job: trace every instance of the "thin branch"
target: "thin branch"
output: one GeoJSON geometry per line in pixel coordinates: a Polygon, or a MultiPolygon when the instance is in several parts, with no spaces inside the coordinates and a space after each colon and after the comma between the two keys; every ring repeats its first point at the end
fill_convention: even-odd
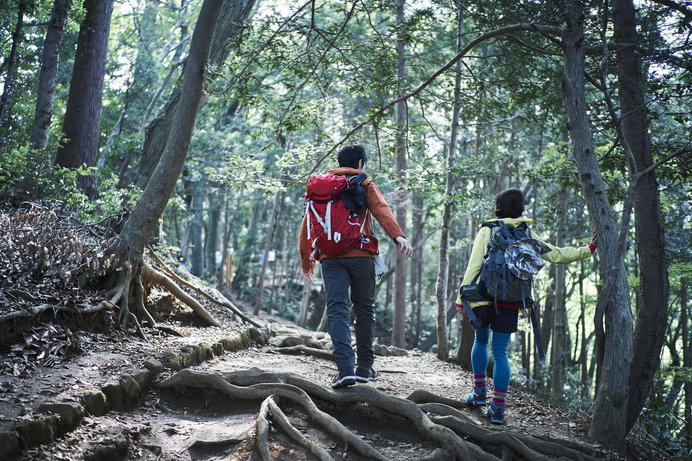
{"type": "Polygon", "coordinates": [[[299,94],[307,83],[311,79],[322,62],[332,47],[335,42],[342,33],[355,11],[358,2],[354,2],[346,18],[342,24],[340,29],[327,46],[327,47],[311,70],[309,74],[295,90],[289,103],[280,116],[278,123],[278,131],[281,132],[281,126],[286,115],[291,109],[299,94]]]}
{"type": "Polygon", "coordinates": [[[310,0],[304,4],[297,9],[293,14],[284,21],[262,46],[257,49],[253,54],[242,70],[238,74],[230,83],[225,92],[229,91],[242,76],[263,50],[269,46],[274,39],[284,27],[289,23],[304,9],[309,5],[313,3],[313,0],[310,0]]]}
{"type": "Polygon", "coordinates": [[[323,161],[356,132],[399,102],[407,100],[417,95],[451,67],[477,45],[491,38],[519,31],[527,31],[538,32],[545,36],[559,36],[562,31],[558,28],[527,23],[520,23],[507,26],[487,32],[473,40],[460,51],[449,61],[436,71],[416,88],[408,93],[398,97],[382,106],[363,121],[358,124],[354,127],[321,158],[307,175],[308,176],[312,175],[323,161]]]}

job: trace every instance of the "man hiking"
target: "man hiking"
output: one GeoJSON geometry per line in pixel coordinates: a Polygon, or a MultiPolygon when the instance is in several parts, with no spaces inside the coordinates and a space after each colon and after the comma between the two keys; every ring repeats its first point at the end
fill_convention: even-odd
{"type": "Polygon", "coordinates": [[[327,300],[327,311],[328,327],[338,370],[330,385],[335,389],[376,380],[379,374],[372,368],[374,360],[373,336],[374,332],[375,274],[375,255],[377,251],[377,241],[372,234],[371,216],[375,218],[389,237],[397,244],[400,251],[410,258],[413,251],[379,189],[363,172],[368,156],[361,145],[350,145],[342,148],[338,154],[339,167],[323,175],[314,176],[309,182],[306,197],[306,212],[300,228],[299,245],[301,268],[306,279],[312,281],[314,261],[320,261],[327,300]],[[349,289],[355,315],[356,352],[352,349],[349,316],[349,289]],[[344,191],[333,197],[328,193],[331,189],[344,191]]]}

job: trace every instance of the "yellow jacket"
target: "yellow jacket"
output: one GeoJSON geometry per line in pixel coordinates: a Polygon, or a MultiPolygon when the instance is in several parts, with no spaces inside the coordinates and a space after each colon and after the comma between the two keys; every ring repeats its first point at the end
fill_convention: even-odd
{"type": "MultiPolygon", "coordinates": [[[[480,271],[487,249],[491,234],[491,228],[484,226],[479,230],[474,241],[471,254],[461,286],[470,284],[480,271]]],[[[552,250],[542,255],[543,259],[548,262],[564,264],[588,258],[592,255],[592,251],[588,245],[579,248],[573,247],[559,247],[546,243],[552,250]]],[[[526,223],[528,226],[532,226],[532,219],[524,218],[502,218],[502,221],[509,227],[516,227],[522,223],[526,223]]],[[[490,304],[490,302],[469,302],[471,308],[490,304]]],[[[456,304],[461,306],[461,301],[458,295],[456,304]]],[[[491,219],[487,222],[495,222],[499,219],[491,219]]]]}

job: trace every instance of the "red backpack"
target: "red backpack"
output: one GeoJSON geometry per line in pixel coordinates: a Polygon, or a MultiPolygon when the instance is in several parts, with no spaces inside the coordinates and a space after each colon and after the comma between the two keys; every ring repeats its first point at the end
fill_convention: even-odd
{"type": "Polygon", "coordinates": [[[356,247],[367,251],[373,254],[377,253],[377,238],[363,234],[363,226],[359,221],[355,206],[351,205],[355,210],[350,209],[342,198],[342,194],[349,193],[354,194],[360,188],[362,194],[362,188],[360,184],[365,178],[365,174],[351,177],[330,174],[312,176],[308,183],[305,198],[307,221],[307,236],[310,246],[313,250],[310,257],[314,260],[318,254],[330,257],[339,256],[356,247]]]}

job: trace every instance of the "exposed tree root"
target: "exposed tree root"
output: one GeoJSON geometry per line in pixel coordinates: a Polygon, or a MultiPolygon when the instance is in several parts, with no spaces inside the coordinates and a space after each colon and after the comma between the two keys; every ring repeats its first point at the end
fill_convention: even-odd
{"type": "Polygon", "coordinates": [[[543,440],[524,434],[516,433],[501,429],[497,430],[490,430],[476,424],[462,412],[443,404],[437,403],[421,403],[420,408],[430,414],[432,420],[449,428],[463,436],[487,445],[503,446],[509,448],[513,453],[522,458],[536,460],[548,460],[558,458],[563,458],[571,460],[596,460],[595,453],[587,448],[572,443],[573,447],[565,446],[562,441],[558,442],[543,440]]]}
{"type": "Polygon", "coordinates": [[[412,401],[416,403],[438,403],[442,404],[447,405],[454,408],[462,408],[466,405],[457,400],[451,399],[444,397],[439,396],[428,391],[422,390],[415,390],[405,399],[412,401]]]}
{"type": "Polygon", "coordinates": [[[306,438],[301,432],[292,425],[272,396],[263,400],[257,420],[257,436],[256,447],[261,459],[270,461],[270,457],[268,447],[268,437],[271,421],[277,425],[296,442],[308,452],[312,454],[321,461],[333,461],[333,459],[327,450],[306,438]]]}
{"type": "Polygon", "coordinates": [[[151,255],[158,264],[178,283],[200,294],[218,305],[228,308],[245,322],[261,329],[261,325],[247,316],[241,309],[228,300],[219,300],[198,287],[197,287],[183,279],[172,270],[156,253],[151,246],[147,245],[151,255]]]}
{"type": "Polygon", "coordinates": [[[331,351],[314,348],[309,347],[304,345],[298,345],[294,346],[284,347],[280,347],[273,349],[277,352],[285,354],[304,354],[318,358],[335,361],[335,357],[331,351]]]}
{"type": "MultiPolygon", "coordinates": [[[[300,389],[311,396],[338,406],[364,403],[396,415],[401,416],[412,422],[418,432],[428,439],[435,442],[454,455],[455,459],[493,460],[498,458],[485,452],[479,447],[460,438],[451,429],[435,423],[413,402],[388,395],[370,386],[361,386],[334,391],[297,375],[280,373],[265,373],[259,370],[250,370],[225,375],[226,383],[233,383],[245,389],[261,386],[265,389],[277,389],[285,385],[300,389]]],[[[195,379],[199,380],[198,374],[194,374],[195,379]]]]}
{"type": "Polygon", "coordinates": [[[274,382],[269,384],[259,383],[246,386],[239,386],[232,384],[219,375],[196,372],[186,368],[160,383],[161,388],[172,388],[176,389],[193,388],[204,388],[218,390],[233,399],[243,399],[256,400],[265,399],[272,395],[288,399],[302,406],[313,421],[338,438],[361,455],[369,459],[386,460],[384,456],[342,424],[335,418],[319,409],[304,390],[294,385],[274,382]]]}
{"type": "Polygon", "coordinates": [[[271,457],[269,452],[268,443],[270,427],[270,418],[269,401],[271,400],[271,396],[265,399],[262,404],[256,421],[256,439],[255,448],[262,461],[271,461],[271,457]]]}
{"type": "Polygon", "coordinates": [[[50,310],[54,312],[63,311],[73,313],[88,314],[97,312],[103,310],[112,310],[118,307],[108,302],[101,302],[100,305],[77,309],[73,306],[68,306],[49,304],[43,304],[31,307],[29,311],[16,311],[6,314],[0,315],[0,323],[21,318],[35,317],[47,310],[50,310]]]}
{"type": "Polygon", "coordinates": [[[202,319],[209,325],[220,327],[221,325],[199,302],[184,291],[172,280],[169,277],[145,264],[142,264],[142,277],[143,281],[159,285],[165,288],[174,296],[187,305],[202,319]]]}

